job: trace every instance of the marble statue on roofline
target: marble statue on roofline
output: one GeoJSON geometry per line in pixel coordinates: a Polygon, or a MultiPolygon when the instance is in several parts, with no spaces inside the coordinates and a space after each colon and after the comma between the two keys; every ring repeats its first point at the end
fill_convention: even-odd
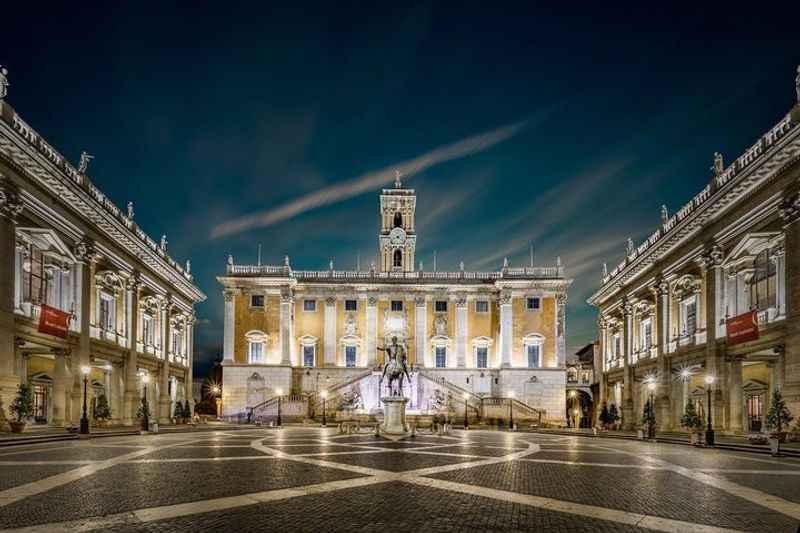
{"type": "Polygon", "coordinates": [[[8,70],[0,65],[0,100],[4,99],[7,95],[8,91],[7,89],[10,85],[7,77],[8,73],[8,70]]]}

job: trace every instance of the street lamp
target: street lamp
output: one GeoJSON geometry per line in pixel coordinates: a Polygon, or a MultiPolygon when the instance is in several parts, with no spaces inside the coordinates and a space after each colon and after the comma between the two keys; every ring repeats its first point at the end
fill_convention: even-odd
{"type": "Polygon", "coordinates": [[[326,416],[326,402],[327,394],[328,396],[327,390],[322,390],[324,391],[321,391],[320,395],[322,399],[322,411],[323,409],[322,418],[322,427],[326,427],[327,423],[326,416]]]}
{"type": "Polygon", "coordinates": [[[464,419],[464,429],[467,430],[469,429],[468,410],[468,397],[469,397],[467,393],[464,393],[463,396],[465,408],[464,419]]]}
{"type": "Polygon", "coordinates": [[[216,418],[219,420],[221,416],[221,403],[222,401],[219,395],[221,391],[220,387],[218,385],[214,385],[211,390],[214,396],[215,401],[216,413],[216,418]]]}
{"type": "Polygon", "coordinates": [[[89,434],[89,422],[87,410],[87,399],[88,377],[92,369],[88,366],[82,366],[81,371],[84,376],[83,381],[84,386],[83,389],[83,410],[82,417],[80,421],[80,434],[89,434]]]}
{"type": "Polygon", "coordinates": [[[707,385],[708,422],[705,437],[707,446],[714,446],[715,440],[715,435],[712,423],[712,396],[711,389],[715,379],[714,375],[708,374],[705,377],[705,382],[707,385]]]}
{"type": "Polygon", "coordinates": [[[513,411],[513,402],[515,394],[514,390],[508,392],[509,400],[509,430],[512,431],[514,430],[513,411]]]}
{"type": "Polygon", "coordinates": [[[656,388],[656,384],[655,380],[651,380],[647,385],[649,391],[650,407],[650,417],[648,421],[648,439],[655,439],[655,413],[654,396],[654,392],[656,388]]]}
{"type": "Polygon", "coordinates": [[[279,428],[282,426],[281,415],[281,397],[283,392],[281,388],[277,388],[275,392],[276,392],[277,396],[277,425],[279,428]]]}
{"type": "Polygon", "coordinates": [[[149,430],[149,406],[147,402],[147,391],[150,378],[148,374],[143,374],[141,379],[144,384],[144,390],[143,413],[143,426],[145,431],[149,430]]]}

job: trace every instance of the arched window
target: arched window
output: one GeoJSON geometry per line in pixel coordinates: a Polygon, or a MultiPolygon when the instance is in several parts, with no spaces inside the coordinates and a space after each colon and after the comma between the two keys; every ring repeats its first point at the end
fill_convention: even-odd
{"type": "Polygon", "coordinates": [[[402,267],[402,253],[399,249],[394,251],[393,262],[393,266],[396,267],[402,267]]]}
{"type": "Polygon", "coordinates": [[[394,222],[393,226],[396,227],[402,227],[403,223],[402,222],[402,216],[400,212],[396,212],[394,216],[394,222]]]}

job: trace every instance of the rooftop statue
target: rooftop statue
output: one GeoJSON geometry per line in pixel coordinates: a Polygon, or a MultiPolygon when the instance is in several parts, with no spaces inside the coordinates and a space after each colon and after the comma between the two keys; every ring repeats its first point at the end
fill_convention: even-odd
{"type": "Polygon", "coordinates": [[[0,66],[0,100],[4,99],[8,94],[7,88],[10,84],[7,77],[8,71],[5,67],[0,66]]]}
{"type": "Polygon", "coordinates": [[[80,157],[78,170],[81,174],[85,174],[88,169],[89,162],[95,157],[91,155],[86,152],[87,151],[82,151],[80,157]]]}

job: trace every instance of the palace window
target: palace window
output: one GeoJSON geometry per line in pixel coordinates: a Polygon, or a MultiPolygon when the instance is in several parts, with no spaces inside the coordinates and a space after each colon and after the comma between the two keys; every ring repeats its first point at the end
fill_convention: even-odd
{"type": "Polygon", "coordinates": [[[489,302],[486,300],[477,300],[475,303],[475,309],[476,313],[488,313],[489,309],[489,302]]]}
{"type": "Polygon", "coordinates": [[[642,320],[640,324],[640,347],[642,351],[648,351],[652,346],[652,322],[650,318],[642,320]]]}
{"type": "Polygon", "coordinates": [[[345,366],[348,368],[352,368],[356,367],[357,355],[357,346],[345,346],[345,366]]]}
{"type": "Polygon", "coordinates": [[[539,297],[528,297],[526,300],[526,309],[529,311],[538,311],[540,308],[541,302],[539,297]]]}
{"type": "Polygon", "coordinates": [[[755,271],[750,283],[750,298],[751,308],[761,311],[776,306],[776,264],[770,260],[768,250],[764,250],[756,256],[755,265],[755,271]]]}
{"type": "Polygon", "coordinates": [[[171,352],[176,355],[181,355],[183,351],[182,348],[182,341],[183,337],[182,335],[182,331],[178,330],[173,330],[172,335],[172,348],[171,352]]]}
{"type": "Polygon", "coordinates": [[[393,266],[396,267],[402,267],[402,252],[399,250],[395,250],[393,256],[393,266]]]}
{"type": "Polygon", "coordinates": [[[613,336],[613,358],[620,358],[622,355],[622,348],[621,337],[619,333],[615,333],[613,336]]]}
{"type": "Polygon", "coordinates": [[[488,368],[488,347],[476,347],[476,368],[488,368]]]}
{"type": "Polygon", "coordinates": [[[345,301],[345,311],[356,311],[357,309],[357,300],[353,299],[348,299],[346,300],[345,301]]]}
{"type": "Polygon", "coordinates": [[[697,296],[695,295],[681,302],[681,316],[683,324],[683,330],[686,336],[692,335],[696,332],[697,326],[697,296]]]}
{"type": "Polygon", "coordinates": [[[312,345],[305,345],[302,347],[303,351],[303,366],[308,367],[313,367],[315,363],[315,355],[316,347],[312,345]]]}
{"type": "Polygon", "coordinates": [[[258,294],[252,294],[250,303],[251,307],[264,307],[264,295],[258,294]]]}
{"type": "Polygon", "coordinates": [[[249,341],[249,362],[252,364],[258,364],[264,362],[264,341],[249,341]]]}
{"type": "Polygon", "coordinates": [[[315,312],[316,310],[316,300],[313,300],[307,299],[303,301],[303,310],[307,312],[315,312]]]}
{"type": "Polygon", "coordinates": [[[395,312],[399,312],[403,311],[403,301],[401,300],[392,300],[391,303],[391,311],[395,312]]]}
{"type": "Polygon", "coordinates": [[[539,368],[541,365],[541,345],[537,344],[527,344],[527,360],[529,368],[539,368]]]}
{"type": "Polygon", "coordinates": [[[436,368],[446,368],[447,364],[447,350],[445,346],[435,346],[435,364],[436,368]]]}
{"type": "Polygon", "coordinates": [[[104,292],[100,292],[100,322],[99,326],[103,329],[109,331],[116,331],[116,326],[115,314],[116,308],[116,301],[114,297],[104,292]]]}
{"type": "Polygon", "coordinates": [[[445,300],[438,300],[436,301],[435,302],[435,312],[447,312],[447,306],[448,302],[445,300]]]}
{"type": "Polygon", "coordinates": [[[47,289],[47,278],[44,267],[45,263],[45,258],[40,250],[30,245],[28,258],[23,264],[23,301],[30,302],[36,304],[41,304],[46,303],[47,289]]]}
{"type": "Polygon", "coordinates": [[[145,314],[142,317],[142,341],[144,345],[149,346],[154,345],[154,340],[155,322],[153,317],[149,315],[145,314]]]}

